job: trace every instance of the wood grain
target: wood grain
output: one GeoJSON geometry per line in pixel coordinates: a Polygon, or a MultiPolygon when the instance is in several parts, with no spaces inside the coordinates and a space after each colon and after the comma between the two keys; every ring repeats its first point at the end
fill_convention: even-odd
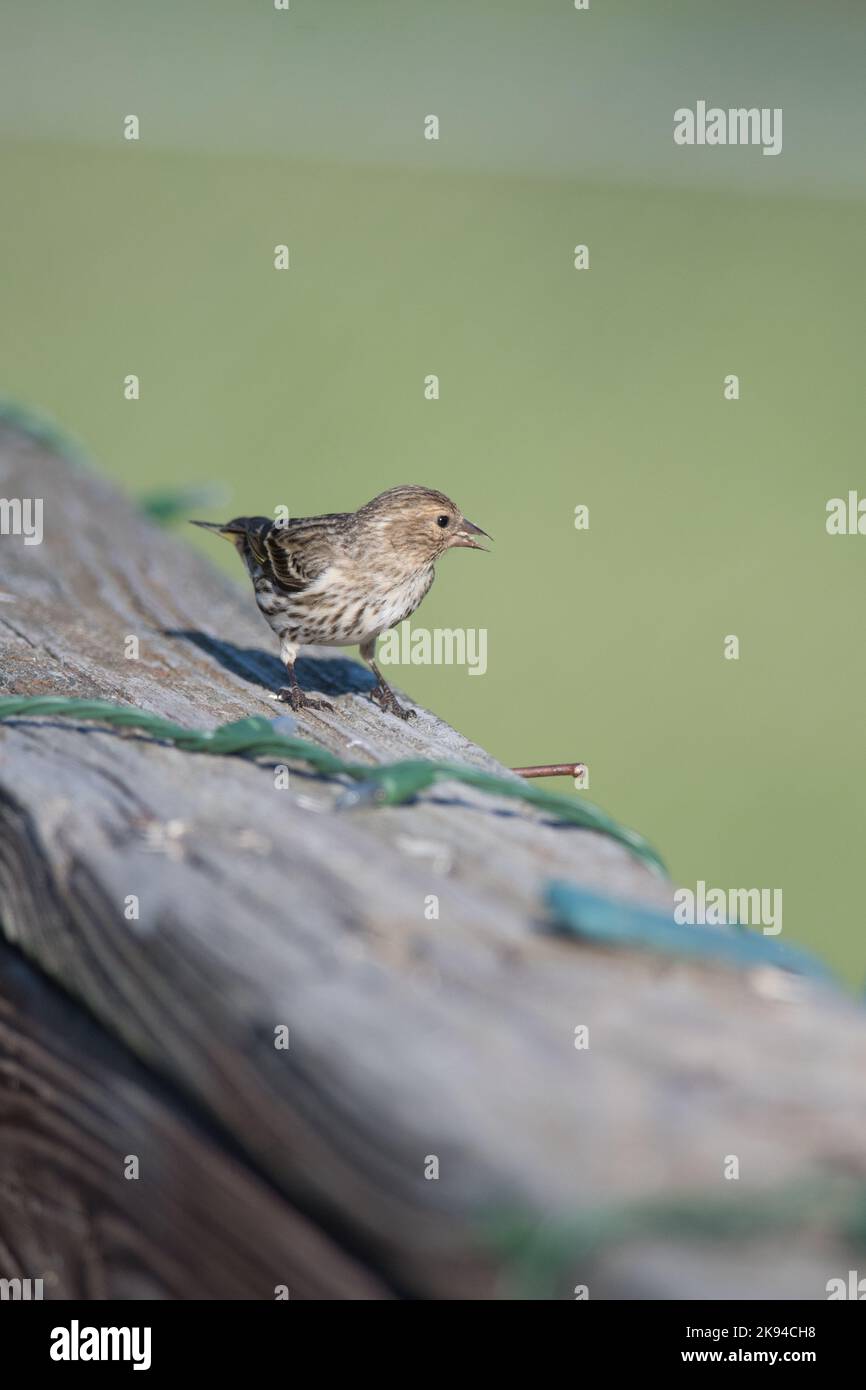
{"type": "MultiPolygon", "coordinates": [[[[795,1004],[761,995],[748,976],[580,947],[544,934],[538,905],[543,882],[552,875],[655,903],[670,902],[670,891],[620,846],[596,834],[552,825],[533,811],[449,785],[409,806],[349,812],[335,808],[345,788],[292,771],[288,790],[277,788],[269,767],[184,753],[143,739],[49,719],[0,724],[0,917],[5,935],[149,1071],[228,1136],[281,1197],[391,1293],[422,1297],[491,1297],[510,1293],[509,1275],[484,1233],[491,1210],[526,1211],[546,1223],[623,1199],[722,1191],[724,1156],[740,1155],[740,1190],[753,1196],[808,1174],[866,1171],[866,1024],[861,1010],[835,994],[811,989],[795,1004]],[[589,1026],[590,1050],[574,1049],[574,1028],[589,1026]],[[274,1029],[289,1027],[289,1051],[274,1049],[274,1029]],[[139,921],[123,916],[129,894],[140,899],[139,921]],[[429,895],[439,897],[439,920],[424,917],[429,895]],[[424,1177],[430,1155],[439,1158],[438,1180],[424,1177]]],[[[44,498],[45,540],[41,547],[2,537],[0,692],[114,698],[197,727],[276,709],[266,693],[282,679],[269,634],[250,599],[186,543],[151,526],[106,482],[9,429],[0,435],[0,495],[44,498]],[[140,660],[123,657],[128,635],[140,639],[140,660]]],[[[372,680],[356,663],[326,652],[298,663],[301,682],[334,700],[334,712],[302,714],[300,733],[353,758],[446,757],[501,771],[491,757],[426,711],[408,725],[380,713],[365,697],[372,680]]],[[[734,1292],[746,1269],[774,1268],[789,1297],[819,1297],[845,1254],[794,1234],[780,1256],[761,1245],[698,1252],[704,1288],[734,1292]]],[[[593,1266],[609,1297],[651,1284],[658,1252],[637,1250],[626,1274],[596,1261],[593,1266]]],[[[664,1296],[700,1296],[692,1258],[665,1263],[664,1296]]],[[[762,1296],[776,1296],[770,1272],[762,1296]]]]}
{"type": "Polygon", "coordinates": [[[250,1171],[236,1147],[153,1077],[6,944],[0,949],[0,1278],[42,1279],[44,1298],[116,1299],[145,1298],[199,1299],[292,1298],[364,1299],[387,1297],[385,1288],[298,1214],[273,1188],[250,1171]]]}

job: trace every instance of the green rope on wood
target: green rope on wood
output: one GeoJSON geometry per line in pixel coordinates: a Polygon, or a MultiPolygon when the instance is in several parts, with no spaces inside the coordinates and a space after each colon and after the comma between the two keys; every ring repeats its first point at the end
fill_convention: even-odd
{"type": "Polygon", "coordinates": [[[506,778],[458,764],[425,760],[408,760],[382,765],[353,764],[308,741],[280,732],[273,721],[263,716],[253,716],[218,726],[212,730],[190,730],[148,712],[112,702],[81,700],[49,696],[0,698],[0,720],[21,716],[58,716],[138,729],[163,742],[191,752],[300,761],[325,776],[345,776],[359,784],[350,804],[401,804],[443,781],[455,781],[490,794],[515,799],[568,823],[602,833],[618,841],[658,873],[666,877],[665,867],[658,854],[641,835],[621,826],[600,809],[590,803],[547,791],[521,780],[506,778]]]}
{"type": "MultiPolygon", "coordinates": [[[[815,1230],[824,1241],[829,1234],[866,1251],[866,1185],[856,1179],[834,1178],[823,1180],[812,1178],[776,1190],[753,1194],[732,1193],[721,1196],[706,1193],[608,1206],[581,1212],[566,1221],[546,1222],[533,1215],[506,1211],[494,1212],[481,1222],[481,1240],[502,1259],[516,1290],[531,1298],[550,1299],[573,1297],[574,1286],[584,1282],[590,1262],[609,1246],[661,1239],[668,1243],[735,1241],[746,1242],[766,1236],[815,1230]]],[[[826,1296],[823,1289],[816,1289],[815,1298],[826,1296]]]]}
{"type": "Polygon", "coordinates": [[[200,510],[224,508],[228,505],[229,490],[222,485],[201,483],[182,487],[160,489],[139,495],[137,502],[139,509],[152,520],[163,526],[169,526],[181,521],[186,522],[190,515],[200,510]]]}
{"type": "Polygon", "coordinates": [[[44,413],[9,399],[0,398],[0,425],[13,428],[52,449],[62,457],[79,465],[90,463],[85,450],[70,432],[61,427],[53,418],[44,413]]]}
{"type": "MultiPolygon", "coordinates": [[[[229,489],[215,482],[163,488],[141,494],[135,502],[141,512],[160,525],[169,526],[181,520],[187,520],[191,512],[204,507],[221,507],[227,504],[229,489]]],[[[15,429],[56,452],[60,456],[78,465],[90,466],[91,460],[83,447],[74,436],[47,414],[9,399],[0,398],[0,425],[15,429]]]]}

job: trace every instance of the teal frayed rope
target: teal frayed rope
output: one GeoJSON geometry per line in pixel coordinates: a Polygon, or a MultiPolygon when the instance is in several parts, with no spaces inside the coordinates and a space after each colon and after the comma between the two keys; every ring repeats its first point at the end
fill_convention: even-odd
{"type": "Polygon", "coordinates": [[[553,881],[546,886],[544,900],[556,932],[595,944],[649,951],[658,954],[713,962],[741,969],[769,966],[829,983],[833,981],[833,976],[820,960],[801,948],[787,945],[736,922],[726,926],[677,924],[671,914],[633,902],[606,897],[567,882],[553,881]]]}

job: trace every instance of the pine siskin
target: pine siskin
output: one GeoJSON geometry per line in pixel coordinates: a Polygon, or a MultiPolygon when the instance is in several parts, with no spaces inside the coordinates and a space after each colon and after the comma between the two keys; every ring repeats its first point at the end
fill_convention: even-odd
{"type": "Polygon", "coordinates": [[[370,696],[383,709],[405,719],[416,713],[400,705],[375,662],[376,641],[381,634],[409,617],[418,607],[435,579],[435,561],[450,547],[484,549],[472,537],[488,534],[467,520],[451,500],[436,490],[405,484],[385,491],[355,512],[277,522],[265,517],[239,517],[224,524],[193,521],[233,542],[253,581],[258,607],[280,640],[280,655],[287,668],[290,684],[274,694],[294,708],[331,709],[327,702],[307,697],[299,686],[294,666],[299,647],[308,644],[343,646],[357,645],[378,681],[370,696]]]}

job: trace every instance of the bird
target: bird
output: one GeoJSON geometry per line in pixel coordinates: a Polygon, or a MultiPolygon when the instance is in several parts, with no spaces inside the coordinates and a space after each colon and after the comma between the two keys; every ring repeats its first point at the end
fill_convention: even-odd
{"type": "Polygon", "coordinates": [[[461,547],[486,550],[475,537],[493,538],[466,518],[454,502],[441,491],[418,485],[398,485],[383,492],[353,512],[277,520],[264,516],[238,517],[225,523],[191,521],[233,543],[252,581],[258,607],[279,640],[281,657],[290,683],[272,694],[295,709],[333,709],[329,702],[309,697],[300,687],[294,667],[298,651],[303,645],[357,646],[377,679],[370,698],[384,711],[405,720],[416,716],[414,709],[402,707],[375,662],[377,638],[415,612],[434,581],[436,561],[449,549],[461,547]]]}

